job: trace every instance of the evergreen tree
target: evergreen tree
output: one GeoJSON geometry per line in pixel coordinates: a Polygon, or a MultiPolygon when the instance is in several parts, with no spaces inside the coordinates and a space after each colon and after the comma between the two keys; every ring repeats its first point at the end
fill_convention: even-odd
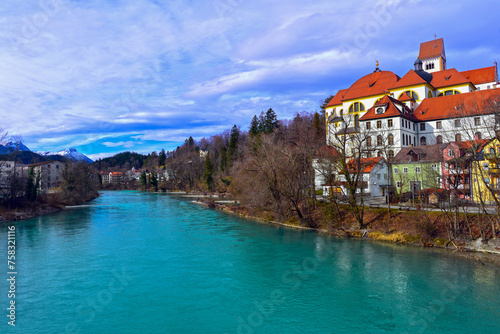
{"type": "Polygon", "coordinates": [[[152,172],[151,175],[150,179],[150,183],[154,188],[155,192],[159,191],[158,190],[158,181],[156,176],[156,172],[152,172]]]}
{"type": "Polygon", "coordinates": [[[227,150],[225,146],[224,145],[221,149],[220,158],[220,170],[223,172],[225,172],[227,168],[227,163],[228,159],[227,150]]]}
{"type": "Polygon", "coordinates": [[[250,137],[253,137],[259,133],[259,120],[255,114],[254,117],[252,119],[250,127],[249,132],[250,137]]]}
{"type": "Polygon", "coordinates": [[[141,183],[143,186],[145,188],[147,184],[147,176],[145,170],[141,175],[141,183]]]}
{"type": "Polygon", "coordinates": [[[240,134],[240,132],[237,126],[235,124],[231,130],[228,151],[228,157],[229,161],[228,166],[231,166],[232,162],[235,160],[235,156],[237,149],[238,142],[240,134]]]}
{"type": "Polygon", "coordinates": [[[164,166],[165,164],[166,157],[166,153],[164,149],[162,149],[159,155],[159,166],[164,166]]]}
{"type": "Polygon", "coordinates": [[[213,188],[214,179],[213,178],[213,166],[211,162],[209,154],[207,154],[205,161],[205,172],[203,176],[204,179],[208,189],[209,190],[211,191],[213,188]]]}
{"type": "Polygon", "coordinates": [[[313,126],[316,132],[316,135],[319,135],[321,132],[321,122],[319,114],[317,112],[314,114],[313,121],[313,126]]]}
{"type": "Polygon", "coordinates": [[[38,194],[38,190],[40,183],[40,174],[35,177],[34,173],[34,169],[35,168],[31,167],[29,173],[28,180],[26,186],[25,195],[28,200],[32,202],[34,202],[37,198],[38,194]]]}
{"type": "Polygon", "coordinates": [[[191,135],[188,140],[188,145],[190,146],[194,146],[194,140],[191,135]]]}
{"type": "Polygon", "coordinates": [[[268,134],[273,132],[274,130],[278,125],[278,121],[277,116],[273,109],[269,108],[265,115],[263,119],[262,129],[263,131],[261,132],[268,134]]]}

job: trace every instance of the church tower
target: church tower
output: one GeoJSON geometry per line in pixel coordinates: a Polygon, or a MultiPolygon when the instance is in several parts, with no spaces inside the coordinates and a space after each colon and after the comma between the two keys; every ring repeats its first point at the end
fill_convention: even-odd
{"type": "Polygon", "coordinates": [[[443,38],[441,38],[426,42],[420,44],[420,49],[418,58],[422,63],[422,70],[423,70],[429,73],[446,70],[446,58],[443,38]]]}

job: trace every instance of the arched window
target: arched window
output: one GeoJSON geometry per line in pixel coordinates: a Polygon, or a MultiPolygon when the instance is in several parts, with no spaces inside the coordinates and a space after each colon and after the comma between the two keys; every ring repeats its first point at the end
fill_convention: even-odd
{"type": "Polygon", "coordinates": [[[382,136],[383,135],[378,135],[377,138],[377,146],[382,146],[382,141],[383,143],[382,136]]]}
{"type": "Polygon", "coordinates": [[[436,138],[436,143],[438,144],[442,144],[443,142],[442,136],[440,135],[439,134],[436,138]]]}
{"type": "Polygon", "coordinates": [[[399,95],[398,99],[401,99],[405,93],[412,99],[415,101],[419,100],[418,94],[416,92],[409,90],[404,92],[399,95]]]}
{"type": "Polygon", "coordinates": [[[343,109],[341,109],[339,113],[340,117],[344,116],[343,115],[343,109]]]}
{"type": "Polygon", "coordinates": [[[352,113],[361,111],[365,111],[365,106],[360,102],[356,102],[352,104],[351,105],[349,108],[349,113],[352,113]]]}
{"type": "Polygon", "coordinates": [[[461,142],[461,134],[456,134],[455,137],[455,141],[459,142],[460,140],[461,142]]]}
{"type": "Polygon", "coordinates": [[[420,143],[421,147],[422,145],[426,145],[426,137],[424,136],[423,135],[420,139],[420,143]]]}
{"type": "Polygon", "coordinates": [[[372,141],[371,136],[368,136],[366,139],[366,145],[367,147],[371,147],[372,145],[372,141]]]}
{"type": "Polygon", "coordinates": [[[354,117],[355,123],[355,127],[358,128],[359,126],[359,115],[355,115],[355,119],[354,117]]]}
{"type": "Polygon", "coordinates": [[[393,150],[389,150],[388,153],[388,158],[391,159],[394,157],[394,151],[393,150]]]}
{"type": "Polygon", "coordinates": [[[441,92],[438,96],[438,97],[445,96],[456,95],[461,93],[460,91],[454,90],[446,90],[448,91],[441,92]]]}
{"type": "Polygon", "coordinates": [[[393,134],[389,134],[388,137],[388,145],[394,145],[394,138],[393,134]]]}
{"type": "Polygon", "coordinates": [[[474,138],[475,136],[475,140],[480,140],[481,138],[481,133],[480,132],[476,132],[474,138]]]}

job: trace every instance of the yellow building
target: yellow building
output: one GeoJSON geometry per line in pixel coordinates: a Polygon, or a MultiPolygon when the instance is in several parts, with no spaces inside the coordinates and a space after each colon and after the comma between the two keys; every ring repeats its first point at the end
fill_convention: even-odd
{"type": "Polygon", "coordinates": [[[473,200],[478,203],[492,204],[496,203],[495,197],[498,200],[500,192],[500,186],[499,182],[500,176],[500,142],[498,139],[494,139],[484,146],[484,154],[479,154],[479,160],[473,162],[472,174],[473,178],[473,200]]]}

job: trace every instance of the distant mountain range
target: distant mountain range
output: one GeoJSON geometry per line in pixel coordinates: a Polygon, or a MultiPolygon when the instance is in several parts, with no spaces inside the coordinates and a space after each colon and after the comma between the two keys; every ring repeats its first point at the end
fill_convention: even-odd
{"type": "Polygon", "coordinates": [[[90,158],[79,152],[75,148],[71,148],[56,152],[33,152],[25,145],[21,142],[10,142],[4,145],[0,145],[0,160],[18,159],[24,163],[33,163],[54,160],[60,160],[58,161],[69,160],[79,162],[85,162],[89,164],[93,162],[90,158]]]}
{"type": "Polygon", "coordinates": [[[85,162],[89,164],[93,162],[93,160],[92,160],[83,154],[79,152],[74,148],[70,148],[61,151],[55,152],[47,152],[39,153],[40,155],[45,156],[52,156],[57,155],[62,156],[70,160],[76,161],[81,162],[79,161],[85,162]]]}

